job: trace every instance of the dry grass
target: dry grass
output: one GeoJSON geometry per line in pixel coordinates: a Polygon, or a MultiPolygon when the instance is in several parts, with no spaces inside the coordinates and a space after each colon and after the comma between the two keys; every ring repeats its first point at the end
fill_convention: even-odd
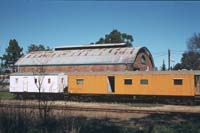
{"type": "MultiPolygon", "coordinates": [[[[94,107],[95,108],[102,108],[119,109],[126,109],[143,110],[150,110],[165,111],[169,111],[186,112],[190,112],[199,113],[200,111],[200,106],[193,106],[177,105],[173,105],[155,104],[127,104],[109,103],[90,103],[82,102],[78,102],[54,101],[50,101],[48,102],[52,105],[61,106],[80,107],[90,108],[94,107]]],[[[4,103],[15,104],[24,104],[24,102],[19,100],[3,100],[0,102],[4,103]]],[[[37,105],[38,103],[38,101],[36,100],[28,100],[27,99],[26,104],[37,105]]]]}

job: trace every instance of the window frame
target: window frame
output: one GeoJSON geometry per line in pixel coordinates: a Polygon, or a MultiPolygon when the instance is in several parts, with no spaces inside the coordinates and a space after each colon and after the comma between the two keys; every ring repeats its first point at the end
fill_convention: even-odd
{"type": "Polygon", "coordinates": [[[124,85],[132,85],[133,83],[132,79],[130,78],[125,78],[124,81],[124,85]],[[127,81],[128,81],[128,82],[127,83],[127,81]],[[130,81],[130,82],[129,83],[129,81],[130,81]]]}
{"type": "Polygon", "coordinates": [[[51,84],[51,78],[48,78],[48,84],[51,84]]]}
{"type": "Polygon", "coordinates": [[[183,85],[183,79],[181,78],[174,78],[173,81],[173,85],[177,86],[178,84],[178,86],[183,85]]]}
{"type": "Polygon", "coordinates": [[[148,85],[149,83],[148,79],[140,79],[140,85],[148,85]]]}
{"type": "Polygon", "coordinates": [[[64,81],[64,78],[61,78],[61,82],[63,85],[64,81]]]}
{"type": "Polygon", "coordinates": [[[16,78],[15,79],[15,84],[18,84],[18,80],[20,79],[16,78]]]}
{"type": "Polygon", "coordinates": [[[38,81],[37,78],[34,78],[34,82],[36,85],[38,81]]]}
{"type": "Polygon", "coordinates": [[[141,64],[146,65],[146,59],[144,55],[142,55],[141,58],[141,64]]]}
{"type": "Polygon", "coordinates": [[[76,80],[76,85],[83,85],[84,83],[84,79],[80,78],[79,78],[77,79],[76,80]]]}

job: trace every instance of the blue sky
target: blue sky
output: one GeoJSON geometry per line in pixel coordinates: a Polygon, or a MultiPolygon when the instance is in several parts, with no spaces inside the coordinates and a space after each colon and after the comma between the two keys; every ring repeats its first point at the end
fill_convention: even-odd
{"type": "Polygon", "coordinates": [[[0,56],[4,53],[10,39],[15,38],[24,49],[24,53],[27,51],[27,47],[31,44],[41,44],[53,47],[63,45],[75,45],[86,44],[97,41],[101,37],[110,32],[114,29],[118,29],[122,32],[133,35],[134,39],[133,46],[145,46],[150,50],[153,55],[155,63],[158,68],[161,66],[164,58],[166,65],[167,63],[167,51],[169,47],[172,53],[171,57],[173,61],[172,65],[180,61],[182,54],[182,52],[186,50],[186,41],[195,33],[200,33],[200,2],[185,2],[187,1],[179,2],[166,2],[159,1],[155,2],[113,1],[94,1],[82,2],[78,1],[74,2],[68,2],[61,0],[53,0],[49,1],[45,0],[17,0],[13,1],[9,0],[10,1],[0,1],[0,56]]]}

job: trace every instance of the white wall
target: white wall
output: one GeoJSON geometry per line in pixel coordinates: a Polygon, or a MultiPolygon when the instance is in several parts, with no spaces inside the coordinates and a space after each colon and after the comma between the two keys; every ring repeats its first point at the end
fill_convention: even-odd
{"type": "Polygon", "coordinates": [[[30,76],[10,76],[10,92],[39,92],[39,88],[40,88],[40,92],[53,93],[62,93],[64,88],[67,86],[67,76],[65,75],[53,75],[37,76],[38,75],[32,76],[32,75],[30,76]],[[37,83],[35,83],[35,79],[37,79],[37,83]],[[48,79],[50,79],[50,83],[48,83],[48,79]],[[62,83],[62,79],[63,77],[63,81],[62,83]]]}

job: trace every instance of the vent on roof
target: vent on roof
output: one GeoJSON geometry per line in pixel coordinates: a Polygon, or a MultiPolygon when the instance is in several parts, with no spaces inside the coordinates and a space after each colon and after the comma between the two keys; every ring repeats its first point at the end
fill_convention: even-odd
{"type": "Polygon", "coordinates": [[[63,50],[67,50],[82,49],[89,49],[104,48],[116,48],[127,47],[129,46],[125,43],[116,43],[114,44],[93,44],[89,45],[75,46],[63,46],[55,47],[54,50],[56,51],[63,50]]]}

